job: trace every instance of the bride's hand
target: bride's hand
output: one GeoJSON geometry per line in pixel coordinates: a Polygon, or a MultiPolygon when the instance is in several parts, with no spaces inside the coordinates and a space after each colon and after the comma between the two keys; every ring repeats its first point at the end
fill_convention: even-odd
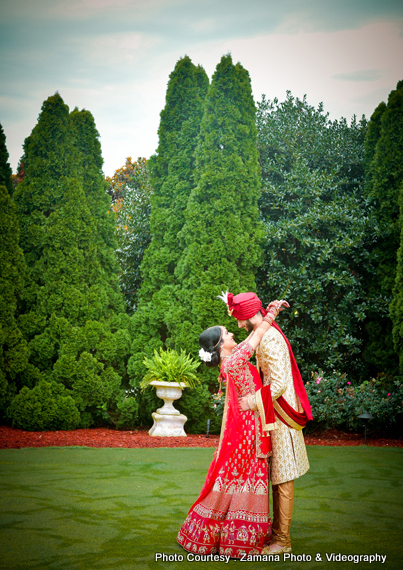
{"type": "Polygon", "coordinates": [[[286,308],[289,308],[290,306],[286,300],[277,300],[273,301],[268,305],[267,310],[269,313],[270,309],[274,309],[275,310],[277,314],[286,308]]]}
{"type": "Polygon", "coordinates": [[[246,411],[250,410],[250,407],[248,399],[249,394],[247,394],[247,395],[239,399],[239,406],[241,410],[242,411],[246,411]]]}

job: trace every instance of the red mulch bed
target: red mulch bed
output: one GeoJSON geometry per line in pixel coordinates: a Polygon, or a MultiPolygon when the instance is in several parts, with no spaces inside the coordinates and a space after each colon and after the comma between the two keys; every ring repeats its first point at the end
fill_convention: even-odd
{"type": "MultiPolygon", "coordinates": [[[[364,445],[364,433],[357,433],[343,432],[335,429],[331,429],[324,432],[316,434],[304,434],[306,444],[309,445],[344,446],[353,446],[364,445]]],[[[370,435],[367,434],[367,446],[382,447],[386,446],[393,447],[403,447],[403,438],[393,438],[370,435]]]]}
{"type": "MultiPolygon", "coordinates": [[[[150,437],[146,429],[127,431],[119,431],[107,428],[81,429],[70,431],[59,431],[31,432],[0,425],[0,449],[11,448],[38,447],[56,446],[60,447],[71,446],[130,448],[181,447],[217,447],[219,435],[212,435],[208,438],[204,435],[189,435],[185,437],[150,437]]],[[[364,439],[363,434],[346,433],[332,429],[322,433],[305,435],[306,445],[351,446],[364,445],[364,439]]],[[[403,447],[403,438],[396,439],[384,438],[376,438],[367,436],[367,446],[376,446],[403,447]]]]}
{"type": "Polygon", "coordinates": [[[121,431],[105,428],[81,429],[69,431],[55,431],[33,432],[13,428],[6,426],[0,426],[0,449],[9,448],[38,447],[56,446],[61,447],[69,446],[104,447],[116,448],[120,447],[125,448],[181,447],[217,447],[219,435],[210,435],[208,439],[203,435],[189,435],[185,437],[150,437],[146,429],[142,430],[121,431]]]}

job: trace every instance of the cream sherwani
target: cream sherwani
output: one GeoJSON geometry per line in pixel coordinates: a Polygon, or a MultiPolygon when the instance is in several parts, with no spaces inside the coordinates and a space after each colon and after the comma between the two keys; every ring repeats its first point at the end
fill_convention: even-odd
{"type": "MultiPolygon", "coordinates": [[[[303,410],[298,397],[295,392],[293,381],[290,357],[287,345],[283,337],[275,328],[271,327],[264,335],[256,352],[259,369],[263,372],[264,378],[263,385],[271,384],[271,393],[274,405],[276,409],[276,399],[281,396],[298,412],[302,412],[303,410]]],[[[271,480],[273,486],[296,479],[307,472],[309,465],[302,430],[297,430],[289,427],[276,417],[276,429],[270,432],[273,452],[271,464],[271,480]]]]}

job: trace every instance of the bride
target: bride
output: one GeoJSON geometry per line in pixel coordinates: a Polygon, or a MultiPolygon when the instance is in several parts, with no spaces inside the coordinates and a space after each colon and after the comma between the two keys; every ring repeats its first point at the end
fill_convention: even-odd
{"type": "MultiPolygon", "coordinates": [[[[197,500],[192,507],[177,536],[178,543],[187,551],[200,554],[217,553],[239,559],[245,554],[259,554],[263,547],[270,544],[271,532],[271,520],[269,510],[268,483],[268,458],[271,454],[270,436],[262,430],[258,411],[241,411],[237,400],[249,393],[253,394],[263,386],[258,371],[249,361],[264,334],[286,302],[276,301],[269,305],[268,312],[261,325],[244,341],[237,345],[225,327],[215,326],[207,329],[199,336],[200,356],[207,366],[220,366],[220,378],[226,382],[226,393],[220,441],[209,469],[205,483],[197,500]]],[[[275,422],[273,411],[272,419],[273,429],[275,422]]]]}

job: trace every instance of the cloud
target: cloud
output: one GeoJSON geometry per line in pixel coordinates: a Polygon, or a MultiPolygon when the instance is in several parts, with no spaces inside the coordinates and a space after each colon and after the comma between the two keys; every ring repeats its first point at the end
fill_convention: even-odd
{"type": "Polygon", "coordinates": [[[354,72],[335,74],[330,78],[341,81],[354,81],[356,82],[369,81],[371,82],[380,79],[382,76],[382,70],[360,70],[354,72]]]}
{"type": "Polygon", "coordinates": [[[191,28],[198,34],[202,32],[207,32],[205,31],[211,32],[218,28],[218,23],[216,19],[214,18],[204,18],[206,19],[198,20],[196,21],[191,23],[191,28]]]}
{"type": "Polygon", "coordinates": [[[100,132],[107,174],[123,164],[125,156],[149,156],[156,149],[159,114],[164,104],[167,81],[177,60],[187,54],[211,76],[222,55],[230,51],[235,61],[240,61],[250,73],[255,99],[264,93],[270,98],[284,96],[288,88],[297,96],[307,93],[310,104],[323,102],[334,118],[364,113],[370,116],[380,94],[385,98],[401,76],[401,65],[397,55],[403,52],[403,2],[394,0],[305,0],[249,0],[205,0],[201,2],[185,0],[33,0],[0,0],[0,51],[2,112],[1,117],[6,133],[11,162],[14,170],[22,153],[21,144],[34,125],[43,101],[58,90],[69,106],[90,109],[100,132]]]}
{"type": "Polygon", "coordinates": [[[143,58],[145,59],[151,50],[156,49],[161,42],[161,37],[142,34],[134,32],[121,32],[123,33],[104,34],[91,38],[86,41],[82,38],[79,39],[79,48],[89,67],[95,64],[100,65],[104,68],[109,66],[121,72],[124,66],[128,74],[131,71],[126,67],[139,64],[143,58]]]}
{"type": "Polygon", "coordinates": [[[403,38],[400,33],[399,23],[371,23],[359,30],[345,30],[331,33],[317,32],[294,34],[271,34],[230,41],[215,42],[191,49],[188,54],[194,61],[201,61],[210,75],[222,55],[230,50],[234,61],[240,61],[250,74],[255,99],[259,100],[262,94],[266,94],[269,98],[283,98],[287,89],[300,98],[307,93],[309,103],[316,105],[323,101],[326,109],[334,119],[344,116],[350,119],[353,114],[370,116],[378,101],[373,98],[383,92],[383,99],[394,88],[402,73],[401,59],[400,55],[403,51],[403,38]],[[340,81],[340,77],[360,78],[360,81],[340,81]],[[367,95],[371,93],[375,94],[371,98],[367,95]]]}

